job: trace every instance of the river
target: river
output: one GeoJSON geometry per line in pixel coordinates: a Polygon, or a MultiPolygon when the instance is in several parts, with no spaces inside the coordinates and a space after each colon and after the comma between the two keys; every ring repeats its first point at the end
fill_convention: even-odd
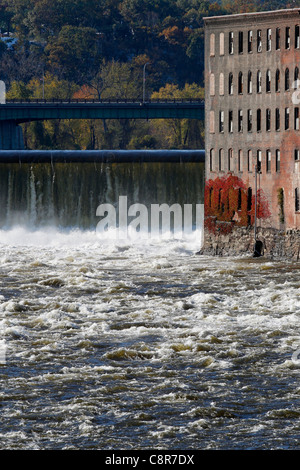
{"type": "MultiPolygon", "coordinates": [[[[188,449],[203,450],[280,449],[299,450],[300,382],[300,284],[298,263],[251,258],[216,258],[197,255],[202,235],[195,230],[188,239],[161,238],[138,243],[114,240],[102,242],[94,229],[83,227],[63,227],[59,224],[37,223],[37,213],[27,201],[20,223],[11,223],[11,204],[0,233],[0,352],[0,448],[12,450],[188,449]]],[[[42,202],[35,185],[34,200],[37,208],[42,202]]]]}

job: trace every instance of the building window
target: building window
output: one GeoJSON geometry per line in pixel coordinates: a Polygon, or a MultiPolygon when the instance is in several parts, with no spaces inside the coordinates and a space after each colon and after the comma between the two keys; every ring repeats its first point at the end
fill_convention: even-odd
{"type": "Polygon", "coordinates": [[[214,149],[210,149],[210,171],[212,172],[214,168],[214,149]]]}
{"type": "Polygon", "coordinates": [[[278,108],[276,108],[275,113],[275,127],[276,131],[279,131],[280,129],[280,109],[278,108]]]}
{"type": "Polygon", "coordinates": [[[248,73],[248,79],[247,90],[249,94],[252,94],[252,73],[250,70],[248,73]]]}
{"type": "Polygon", "coordinates": [[[271,129],[271,111],[268,107],[268,109],[266,109],[266,131],[270,131],[271,129]]]}
{"type": "Polygon", "coordinates": [[[262,154],[261,150],[257,150],[257,171],[260,172],[261,172],[262,167],[261,163],[262,165],[262,154]]]}
{"type": "Polygon", "coordinates": [[[219,132],[222,133],[224,132],[224,111],[220,111],[219,114],[219,132]]]}
{"type": "Polygon", "coordinates": [[[243,152],[240,148],[240,150],[238,150],[238,171],[241,172],[242,172],[243,166],[243,152]]]}
{"type": "Polygon", "coordinates": [[[266,75],[266,92],[271,92],[271,71],[269,70],[267,70],[266,75]]]}
{"type": "Polygon", "coordinates": [[[221,32],[219,38],[219,42],[220,52],[219,50],[220,55],[224,55],[224,34],[225,33],[221,32]]]}
{"type": "Polygon", "coordinates": [[[234,34],[233,32],[229,32],[229,54],[233,54],[234,52],[234,34]]]}
{"type": "Polygon", "coordinates": [[[261,130],[261,109],[257,109],[257,132],[260,132],[261,130]]]}
{"type": "Polygon", "coordinates": [[[241,94],[243,93],[243,73],[241,72],[239,72],[238,79],[238,93],[241,94]]]}
{"type": "Polygon", "coordinates": [[[243,112],[242,110],[238,110],[238,132],[243,132],[243,112]]]}
{"type": "Polygon", "coordinates": [[[298,87],[300,83],[299,82],[299,69],[296,65],[294,72],[294,89],[296,90],[298,87]]]}
{"type": "Polygon", "coordinates": [[[261,30],[257,30],[257,52],[262,52],[262,34],[261,30]]]}
{"type": "Polygon", "coordinates": [[[271,51],[271,29],[267,29],[267,42],[266,47],[267,51],[271,51]]]}
{"type": "Polygon", "coordinates": [[[228,86],[228,92],[231,96],[233,93],[233,74],[231,73],[229,73],[228,86]]]}
{"type": "Polygon", "coordinates": [[[286,68],[285,73],[285,91],[288,91],[290,86],[289,70],[290,69],[286,68]]]}
{"type": "Polygon", "coordinates": [[[210,36],[210,56],[214,56],[215,54],[215,35],[213,32],[210,36]]]}
{"type": "Polygon", "coordinates": [[[215,113],[212,109],[210,112],[209,125],[209,127],[210,133],[214,133],[215,131],[215,113]]]}
{"type": "Polygon", "coordinates": [[[252,53],[253,49],[253,31],[251,30],[249,31],[248,32],[248,53],[252,53]]]}
{"type": "Polygon", "coordinates": [[[228,129],[229,133],[232,133],[233,131],[233,111],[231,110],[229,110],[228,117],[228,129]]]}
{"type": "Polygon", "coordinates": [[[299,149],[295,149],[294,152],[294,157],[295,161],[299,161],[300,159],[300,151],[299,149]]]}
{"type": "Polygon", "coordinates": [[[268,149],[266,152],[266,172],[271,172],[271,151],[268,149]]]}
{"type": "Polygon", "coordinates": [[[214,96],[215,94],[215,76],[212,72],[210,75],[210,96],[214,96]]]}
{"type": "Polygon", "coordinates": [[[276,50],[280,50],[280,32],[281,34],[280,28],[276,28],[276,50]]]}
{"type": "Polygon", "coordinates": [[[262,75],[260,69],[257,73],[257,93],[261,93],[262,89],[262,75]]]}
{"type": "Polygon", "coordinates": [[[233,151],[231,147],[228,151],[228,171],[232,171],[233,154],[233,151]]]}
{"type": "Polygon", "coordinates": [[[295,188],[295,211],[298,212],[300,211],[300,195],[299,188],[295,188]]]}
{"type": "Polygon", "coordinates": [[[224,74],[222,73],[220,73],[219,78],[219,93],[222,97],[224,94],[224,74]]]}
{"type": "Polygon", "coordinates": [[[247,170],[248,172],[252,172],[252,150],[248,150],[247,157],[247,170]]]}
{"type": "Polygon", "coordinates": [[[276,149],[276,172],[280,172],[280,150],[278,149],[276,149]]]}
{"type": "Polygon", "coordinates": [[[300,108],[296,107],[294,109],[294,128],[295,130],[299,130],[299,109],[300,108]]]}
{"type": "Polygon", "coordinates": [[[219,152],[219,171],[222,171],[223,167],[223,149],[220,149],[219,152]]]}
{"type": "Polygon", "coordinates": [[[295,25],[295,48],[298,49],[300,48],[300,27],[299,25],[295,25]]]}
{"type": "Polygon", "coordinates": [[[239,31],[238,38],[238,50],[239,54],[242,54],[243,52],[243,32],[241,31],[239,31]]]}
{"type": "Polygon", "coordinates": [[[289,128],[289,116],[290,112],[289,108],[285,108],[285,130],[288,130],[289,128]]]}
{"type": "Polygon", "coordinates": [[[250,109],[248,109],[247,116],[247,128],[248,132],[251,132],[252,130],[252,110],[250,109]]]}
{"type": "Polygon", "coordinates": [[[253,188],[249,187],[247,193],[247,211],[251,211],[252,205],[252,189],[253,188]]]}
{"type": "Polygon", "coordinates": [[[278,92],[280,91],[280,71],[281,70],[277,69],[275,75],[275,91],[278,92]]]}
{"type": "Polygon", "coordinates": [[[286,32],[285,39],[285,49],[290,49],[290,27],[286,27],[285,34],[286,32]]]}

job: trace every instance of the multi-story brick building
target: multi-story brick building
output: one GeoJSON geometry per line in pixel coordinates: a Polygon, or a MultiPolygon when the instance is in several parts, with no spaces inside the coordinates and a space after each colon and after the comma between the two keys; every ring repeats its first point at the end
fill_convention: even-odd
{"type": "Polygon", "coordinates": [[[300,8],[274,11],[231,15],[205,18],[205,102],[206,180],[212,180],[228,173],[239,177],[252,194],[255,188],[262,189],[269,204],[270,217],[257,223],[263,227],[270,227],[283,230],[300,229],[300,8]]]}

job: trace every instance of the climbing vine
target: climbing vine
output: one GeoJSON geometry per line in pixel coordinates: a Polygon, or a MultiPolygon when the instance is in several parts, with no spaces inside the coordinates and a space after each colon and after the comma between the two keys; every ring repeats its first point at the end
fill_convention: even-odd
{"type": "MultiPolygon", "coordinates": [[[[229,174],[212,180],[208,180],[205,187],[205,228],[210,232],[215,234],[220,233],[226,234],[231,232],[234,226],[244,226],[253,225],[255,217],[255,194],[252,194],[251,188],[247,188],[244,182],[236,176],[229,174]]],[[[257,219],[269,218],[270,214],[268,202],[262,190],[257,191],[257,219]]]]}

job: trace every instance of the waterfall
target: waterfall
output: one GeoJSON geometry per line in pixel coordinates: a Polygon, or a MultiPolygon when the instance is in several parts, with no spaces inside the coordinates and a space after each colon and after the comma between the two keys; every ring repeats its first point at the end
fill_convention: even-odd
{"type": "Polygon", "coordinates": [[[204,163],[105,163],[96,162],[82,163],[61,163],[0,163],[0,228],[5,229],[10,228],[15,225],[22,225],[32,229],[50,225],[63,228],[94,229],[99,219],[96,215],[97,205],[107,203],[117,205],[119,196],[127,196],[129,204],[139,203],[144,204],[199,204],[203,203],[204,193],[204,163]]]}

